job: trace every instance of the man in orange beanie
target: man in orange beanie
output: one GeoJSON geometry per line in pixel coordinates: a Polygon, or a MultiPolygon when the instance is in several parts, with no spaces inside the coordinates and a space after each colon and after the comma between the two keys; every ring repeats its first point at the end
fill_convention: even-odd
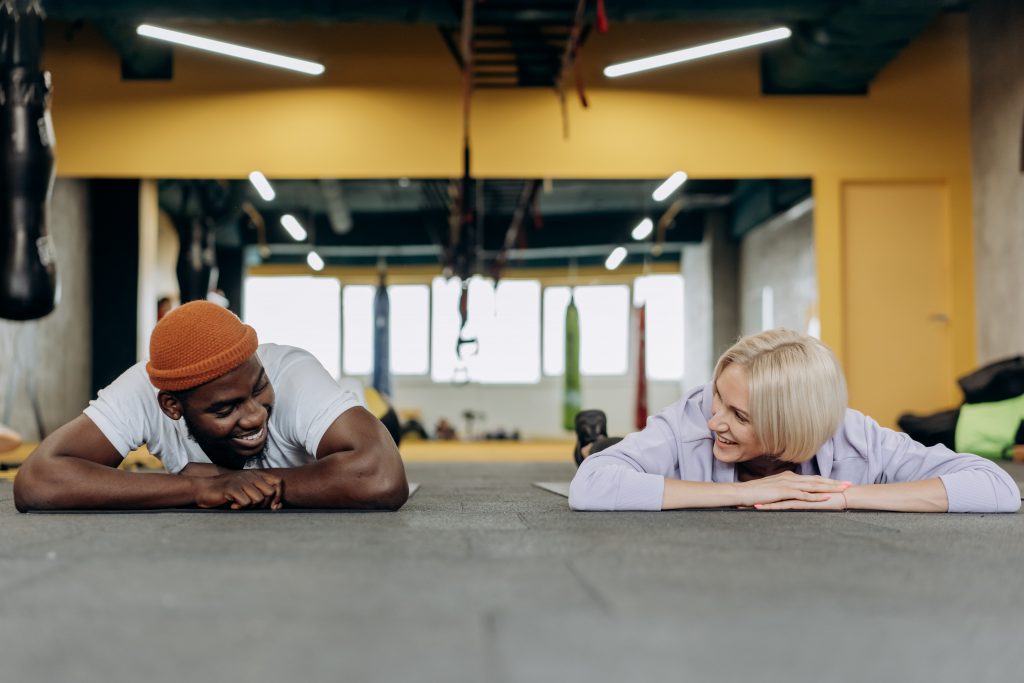
{"type": "Polygon", "coordinates": [[[398,509],[408,498],[408,486],[398,450],[381,422],[359,405],[353,393],[342,390],[312,355],[298,348],[258,343],[255,331],[222,306],[197,300],[168,313],[152,331],[149,362],[136,364],[98,394],[82,414],[47,437],[21,467],[15,482],[15,500],[18,510],[107,508],[136,509],[188,506],[229,509],[298,507],[398,509]],[[168,474],[133,473],[116,469],[126,454],[144,444],[161,460],[168,474]]]}

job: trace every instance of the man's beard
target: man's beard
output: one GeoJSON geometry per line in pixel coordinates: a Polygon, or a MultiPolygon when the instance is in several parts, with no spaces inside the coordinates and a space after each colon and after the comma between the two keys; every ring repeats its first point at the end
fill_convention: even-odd
{"type": "MultiPolygon", "coordinates": [[[[242,470],[247,462],[261,459],[266,455],[268,439],[261,450],[252,456],[241,456],[229,450],[219,449],[215,446],[204,441],[197,436],[192,424],[186,415],[181,415],[186,427],[188,439],[199,445],[207,456],[215,465],[229,469],[242,470]]],[[[268,420],[265,429],[269,429],[269,409],[268,412],[268,420]]]]}

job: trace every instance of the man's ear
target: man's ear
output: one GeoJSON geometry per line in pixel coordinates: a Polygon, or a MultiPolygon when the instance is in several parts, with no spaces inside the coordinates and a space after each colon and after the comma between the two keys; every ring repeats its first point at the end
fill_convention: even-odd
{"type": "Polygon", "coordinates": [[[158,402],[163,413],[173,420],[178,420],[183,416],[184,410],[184,406],[180,400],[174,395],[167,391],[159,391],[157,397],[158,402]]]}

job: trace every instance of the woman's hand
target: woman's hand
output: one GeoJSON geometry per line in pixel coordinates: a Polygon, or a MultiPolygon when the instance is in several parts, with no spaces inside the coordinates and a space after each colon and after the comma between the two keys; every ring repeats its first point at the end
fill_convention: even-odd
{"type": "Polygon", "coordinates": [[[829,499],[822,501],[810,501],[794,499],[762,504],[757,504],[752,507],[758,510],[795,510],[818,511],[842,511],[848,509],[848,502],[844,491],[837,493],[829,494],[829,499]]]}
{"type": "Polygon", "coordinates": [[[840,510],[845,509],[845,501],[842,493],[851,486],[852,482],[829,479],[819,476],[798,475],[792,472],[783,473],[736,484],[740,507],[754,507],[758,509],[819,509],[840,510]],[[801,507],[793,507],[797,503],[805,504],[801,507]]]}

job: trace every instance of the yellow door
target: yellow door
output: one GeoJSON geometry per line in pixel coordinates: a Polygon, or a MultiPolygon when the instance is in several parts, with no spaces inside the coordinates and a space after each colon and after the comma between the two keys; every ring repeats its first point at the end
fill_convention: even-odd
{"type": "Polygon", "coordinates": [[[946,186],[940,182],[895,182],[891,183],[844,183],[843,190],[844,297],[845,311],[845,368],[850,390],[850,405],[891,427],[902,412],[926,413],[950,407],[957,402],[953,366],[950,320],[951,311],[950,232],[946,186]]]}

